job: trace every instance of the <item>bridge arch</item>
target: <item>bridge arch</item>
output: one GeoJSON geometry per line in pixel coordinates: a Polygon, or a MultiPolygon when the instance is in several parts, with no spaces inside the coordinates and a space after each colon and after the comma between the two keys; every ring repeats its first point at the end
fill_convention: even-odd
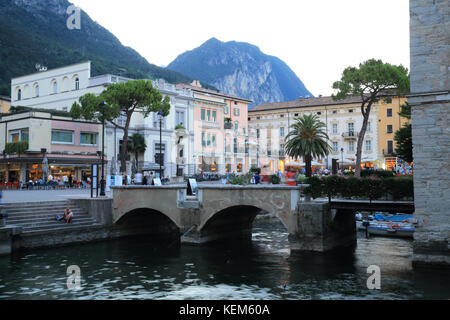
{"type": "Polygon", "coordinates": [[[128,234],[132,235],[145,234],[145,235],[162,236],[179,237],[180,229],[176,222],[174,221],[168,216],[160,211],[149,208],[136,208],[122,215],[115,223],[115,229],[123,236],[128,234]]]}

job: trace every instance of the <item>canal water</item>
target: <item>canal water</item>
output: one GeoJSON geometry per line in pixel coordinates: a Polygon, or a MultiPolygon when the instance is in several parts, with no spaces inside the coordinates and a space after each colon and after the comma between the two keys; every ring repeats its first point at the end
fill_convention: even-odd
{"type": "Polygon", "coordinates": [[[366,240],[363,233],[358,234],[357,247],[338,250],[328,254],[312,254],[290,257],[289,244],[286,231],[277,219],[255,221],[252,242],[230,242],[201,247],[182,246],[168,242],[156,245],[149,237],[137,237],[70,247],[19,252],[7,257],[0,258],[0,299],[103,299],[158,299],[179,300],[183,299],[234,300],[244,299],[249,300],[349,299],[450,299],[450,276],[448,271],[438,270],[413,270],[411,262],[413,240],[376,237],[366,240]],[[67,286],[67,268],[72,265],[79,266],[81,273],[81,289],[69,290],[67,286]],[[372,265],[380,266],[380,290],[368,290],[367,285],[368,273],[367,268],[372,265]]]}

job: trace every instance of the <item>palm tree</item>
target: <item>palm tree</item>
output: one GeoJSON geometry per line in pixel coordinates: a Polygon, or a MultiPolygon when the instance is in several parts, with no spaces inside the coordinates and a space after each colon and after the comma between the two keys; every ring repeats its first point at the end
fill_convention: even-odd
{"type": "Polygon", "coordinates": [[[145,142],[145,138],[140,134],[138,133],[134,133],[130,138],[130,140],[127,146],[127,148],[129,152],[135,152],[136,169],[137,171],[138,163],[138,157],[139,153],[145,153],[147,146],[145,142]]]}
{"type": "Polygon", "coordinates": [[[286,138],[287,142],[285,146],[286,153],[292,158],[297,159],[303,157],[305,158],[306,170],[306,176],[311,177],[312,173],[311,164],[313,157],[317,158],[324,157],[330,153],[331,149],[328,143],[329,138],[327,134],[323,129],[326,125],[320,121],[319,116],[310,114],[312,115],[305,115],[299,118],[295,119],[296,121],[291,127],[292,131],[290,131],[286,138]]]}

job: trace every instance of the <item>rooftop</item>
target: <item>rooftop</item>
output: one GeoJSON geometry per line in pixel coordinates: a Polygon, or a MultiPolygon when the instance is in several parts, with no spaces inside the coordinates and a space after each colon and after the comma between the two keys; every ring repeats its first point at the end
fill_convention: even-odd
{"type": "Polygon", "coordinates": [[[277,110],[295,108],[304,108],[316,106],[338,105],[347,104],[353,104],[362,102],[361,97],[350,97],[346,99],[340,100],[334,100],[330,95],[325,97],[311,98],[303,98],[293,101],[269,103],[262,104],[256,107],[249,111],[249,113],[271,110],[277,110]]]}
{"type": "MultiPolygon", "coordinates": [[[[251,104],[253,101],[235,96],[227,94],[225,94],[221,92],[208,89],[206,89],[198,85],[186,84],[177,84],[176,86],[179,88],[184,88],[189,89],[193,91],[200,92],[202,93],[215,95],[233,100],[237,100],[245,102],[251,104]]],[[[193,82],[198,84],[200,83],[198,82],[193,82]]]]}

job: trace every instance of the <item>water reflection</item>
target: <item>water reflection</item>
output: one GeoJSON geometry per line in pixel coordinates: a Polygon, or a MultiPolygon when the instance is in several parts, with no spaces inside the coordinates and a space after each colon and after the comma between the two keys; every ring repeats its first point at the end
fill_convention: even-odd
{"type": "Polygon", "coordinates": [[[290,256],[289,245],[285,229],[278,220],[255,221],[253,241],[231,241],[204,247],[181,246],[171,241],[156,245],[150,237],[139,237],[72,247],[16,253],[9,257],[0,258],[0,299],[220,299],[383,299],[446,299],[450,297],[450,290],[448,272],[413,271],[411,264],[412,241],[403,239],[375,238],[365,239],[363,234],[358,235],[357,247],[336,250],[327,254],[309,254],[290,256]],[[79,265],[82,273],[82,291],[68,291],[66,270],[69,265],[79,265]],[[368,266],[374,264],[381,267],[382,290],[368,290],[366,286],[368,266]]]}

